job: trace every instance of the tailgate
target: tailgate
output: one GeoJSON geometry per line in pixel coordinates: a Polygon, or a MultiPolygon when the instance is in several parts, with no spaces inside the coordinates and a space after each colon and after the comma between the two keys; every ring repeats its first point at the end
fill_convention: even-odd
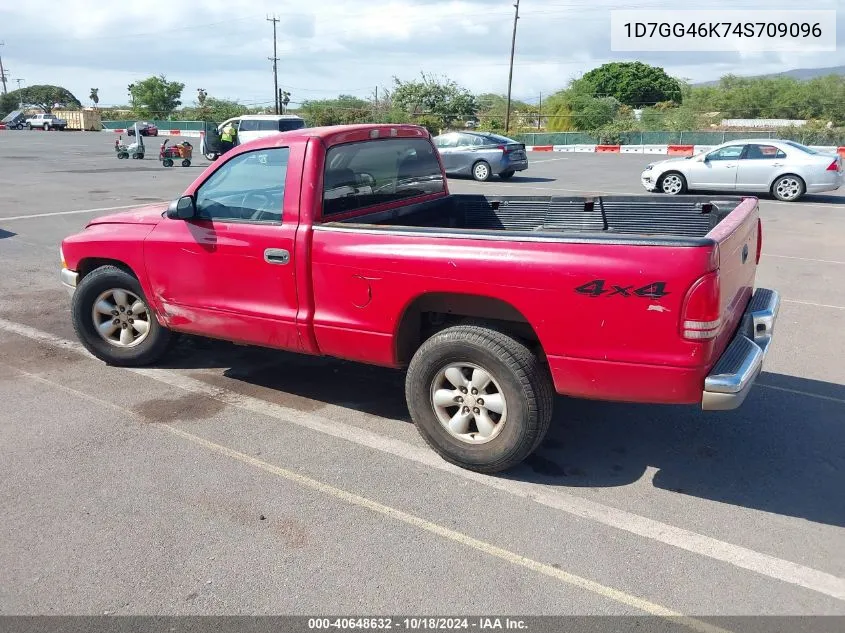
{"type": "Polygon", "coordinates": [[[509,143],[505,148],[505,153],[509,154],[512,160],[525,160],[526,158],[525,145],[521,143],[509,143]]]}
{"type": "Polygon", "coordinates": [[[744,198],[742,202],[709,232],[707,236],[718,243],[718,260],[721,330],[715,341],[713,362],[721,355],[736,331],[753,291],[762,238],[759,216],[759,205],[756,198],[744,198]]]}

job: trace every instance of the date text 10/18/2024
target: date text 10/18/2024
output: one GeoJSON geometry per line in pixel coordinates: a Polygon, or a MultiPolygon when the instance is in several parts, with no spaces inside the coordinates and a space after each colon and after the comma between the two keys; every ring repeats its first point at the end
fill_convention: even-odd
{"type": "Polygon", "coordinates": [[[527,631],[528,626],[525,621],[517,618],[483,617],[467,618],[463,617],[455,618],[430,617],[374,618],[356,618],[309,618],[308,623],[308,630],[329,630],[333,629],[352,630],[421,630],[436,631],[459,630],[520,630],[527,631]]]}

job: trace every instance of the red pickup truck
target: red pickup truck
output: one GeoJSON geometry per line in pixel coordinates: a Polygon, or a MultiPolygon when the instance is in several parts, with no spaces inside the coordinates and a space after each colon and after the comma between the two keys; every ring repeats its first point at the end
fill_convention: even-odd
{"type": "Polygon", "coordinates": [[[760,371],[771,340],[780,300],[776,291],[753,287],[762,240],[757,199],[662,198],[655,196],[565,197],[450,195],[437,150],[424,128],[404,125],[360,125],[297,130],[246,143],[204,171],[177,201],[95,219],[62,243],[62,280],[72,293],[72,322],[83,345],[99,358],[113,365],[147,365],[162,357],[175,333],[187,333],[242,343],[407,369],[406,398],[413,420],[428,443],[451,463],[483,472],[498,472],[521,462],[540,444],[550,424],[555,393],[583,398],[646,403],[700,404],[707,411],[739,407],[760,371]]]}

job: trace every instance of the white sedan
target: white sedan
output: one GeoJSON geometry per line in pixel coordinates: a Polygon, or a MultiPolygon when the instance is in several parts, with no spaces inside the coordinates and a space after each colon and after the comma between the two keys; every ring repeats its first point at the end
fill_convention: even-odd
{"type": "Polygon", "coordinates": [[[837,190],[843,183],[842,161],[838,155],[822,153],[795,142],[769,139],[734,140],[692,157],[670,159],[649,164],[641,174],[642,185],[649,191],[657,191],[671,195],[683,194],[688,191],[727,191],[741,193],[770,193],[781,201],[796,201],[806,193],[817,193],[837,190]]]}

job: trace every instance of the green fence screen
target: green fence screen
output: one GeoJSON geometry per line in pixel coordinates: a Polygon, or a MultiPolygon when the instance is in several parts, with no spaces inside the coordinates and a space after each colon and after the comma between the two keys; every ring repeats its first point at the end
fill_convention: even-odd
{"type": "MultiPolygon", "coordinates": [[[[149,120],[147,121],[161,130],[177,129],[186,130],[194,130],[198,131],[206,129],[206,123],[202,121],[178,121],[156,120],[149,120]]],[[[134,119],[132,120],[102,121],[103,129],[124,129],[131,128],[138,120],[134,119]]]]}
{"type": "MultiPolygon", "coordinates": [[[[818,145],[822,146],[845,145],[845,138],[840,131],[797,133],[793,131],[780,133],[776,131],[719,131],[653,132],[629,132],[614,134],[624,145],[716,145],[733,140],[753,138],[782,138],[809,145],[818,145]]],[[[562,145],[595,144],[599,142],[598,137],[583,132],[563,132],[559,133],[530,133],[515,135],[514,139],[527,145],[562,145]]]]}

